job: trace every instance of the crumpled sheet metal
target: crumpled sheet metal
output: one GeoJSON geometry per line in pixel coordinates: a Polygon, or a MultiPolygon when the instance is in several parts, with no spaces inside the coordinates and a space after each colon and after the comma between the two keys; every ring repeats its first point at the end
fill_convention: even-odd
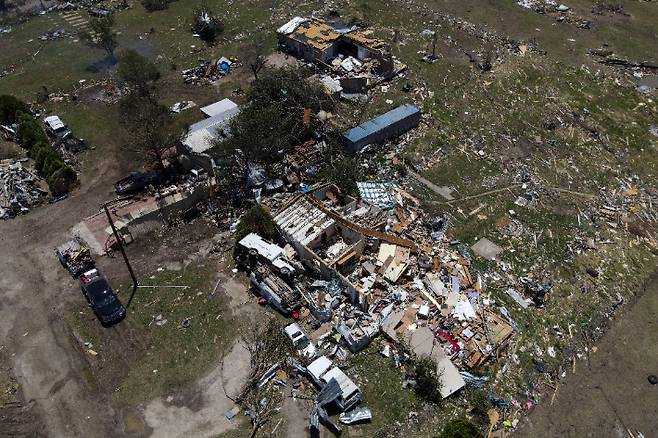
{"type": "Polygon", "coordinates": [[[368,421],[372,419],[372,414],[369,408],[364,406],[365,407],[360,407],[344,413],[340,414],[339,418],[340,422],[350,425],[351,424],[359,423],[364,421],[368,421]]]}

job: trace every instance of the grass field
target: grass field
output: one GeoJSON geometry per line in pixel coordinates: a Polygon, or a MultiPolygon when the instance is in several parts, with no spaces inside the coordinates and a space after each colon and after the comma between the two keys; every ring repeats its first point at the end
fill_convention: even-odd
{"type": "MultiPolygon", "coordinates": [[[[233,341],[234,329],[230,312],[221,296],[209,297],[212,288],[211,279],[214,272],[207,267],[189,268],[178,271],[162,271],[146,278],[141,282],[146,286],[156,285],[164,287],[138,289],[128,310],[126,320],[110,331],[121,330],[118,337],[102,328],[90,310],[81,307],[71,314],[71,322],[77,337],[83,342],[90,342],[97,355],[88,355],[93,382],[100,386],[109,385],[115,401],[120,404],[136,405],[192,382],[216,363],[222,352],[233,341]],[[187,286],[187,288],[169,288],[165,286],[187,286]]],[[[124,305],[128,303],[131,289],[129,285],[117,285],[119,296],[124,305]]]]}

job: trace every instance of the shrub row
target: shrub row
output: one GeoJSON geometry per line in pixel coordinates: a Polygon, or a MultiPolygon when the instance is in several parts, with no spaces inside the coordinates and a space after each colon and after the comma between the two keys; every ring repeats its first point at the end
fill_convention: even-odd
{"type": "Polygon", "coordinates": [[[75,171],[63,161],[57,152],[53,149],[49,140],[39,123],[31,113],[21,112],[17,115],[18,127],[16,135],[18,144],[28,151],[28,156],[35,160],[35,166],[37,170],[46,180],[53,196],[60,196],[68,192],[77,179],[77,175],[75,171]]]}

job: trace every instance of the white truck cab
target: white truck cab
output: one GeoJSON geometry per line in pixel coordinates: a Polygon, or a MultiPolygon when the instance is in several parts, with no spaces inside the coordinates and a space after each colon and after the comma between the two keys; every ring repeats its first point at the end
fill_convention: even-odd
{"type": "Polygon", "coordinates": [[[266,240],[257,234],[255,233],[251,233],[239,241],[239,245],[247,250],[251,256],[259,256],[265,260],[282,275],[286,276],[290,276],[295,273],[295,269],[287,259],[282,248],[266,240]]]}
{"type": "Polygon", "coordinates": [[[284,333],[290,340],[294,346],[298,351],[300,355],[308,359],[312,359],[315,358],[316,352],[316,348],[306,335],[301,329],[298,324],[292,323],[284,328],[284,333]]]}

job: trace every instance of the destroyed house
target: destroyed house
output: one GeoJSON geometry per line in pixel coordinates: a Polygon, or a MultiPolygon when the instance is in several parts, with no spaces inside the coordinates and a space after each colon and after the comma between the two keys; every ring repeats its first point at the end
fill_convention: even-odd
{"type": "Polygon", "coordinates": [[[409,104],[405,104],[349,130],[343,134],[343,142],[346,149],[352,152],[358,152],[368,145],[375,143],[381,143],[385,141],[399,136],[418,126],[420,122],[420,111],[415,105],[409,104]]]}
{"type": "MultiPolygon", "coordinates": [[[[341,282],[346,288],[345,293],[352,301],[356,300],[356,291],[347,280],[334,270],[332,266],[332,260],[325,259],[333,254],[336,259],[339,255],[324,250],[324,258],[317,254],[315,250],[326,245],[328,241],[341,232],[336,221],[319,205],[323,202],[337,203],[338,201],[335,194],[339,192],[335,187],[325,185],[310,192],[298,196],[282,208],[274,218],[276,224],[285,238],[295,250],[302,261],[312,269],[320,271],[325,278],[339,278],[341,282]]],[[[355,243],[359,240],[357,235],[352,235],[348,238],[355,243]]]]}
{"type": "Polygon", "coordinates": [[[412,250],[413,242],[356,224],[351,220],[365,210],[377,207],[362,207],[349,197],[342,204],[337,196],[338,190],[333,185],[322,185],[306,193],[298,195],[280,209],[273,219],[284,237],[296,251],[301,261],[312,270],[318,272],[331,283],[328,294],[318,294],[315,300],[309,292],[303,295],[314,315],[322,315],[322,320],[328,320],[326,314],[334,312],[333,302],[341,295],[345,295],[351,304],[361,309],[343,313],[336,323],[336,328],[342,336],[350,351],[357,352],[365,348],[379,331],[379,323],[363,311],[368,307],[370,294],[366,285],[354,275],[362,269],[361,258],[366,250],[371,251],[378,246],[391,248],[391,255],[384,260],[386,269],[391,271],[390,278],[397,280],[407,265],[403,259],[412,250]],[[353,283],[348,277],[354,278],[359,282],[353,283]]]}
{"type": "Polygon", "coordinates": [[[342,28],[338,25],[313,17],[306,18],[300,17],[295,17],[277,30],[279,44],[284,47],[290,53],[308,62],[318,62],[326,64],[332,59],[340,55],[347,57],[351,56],[360,61],[370,57],[388,63],[392,69],[392,61],[386,45],[383,41],[369,37],[355,28],[342,28]]]}

